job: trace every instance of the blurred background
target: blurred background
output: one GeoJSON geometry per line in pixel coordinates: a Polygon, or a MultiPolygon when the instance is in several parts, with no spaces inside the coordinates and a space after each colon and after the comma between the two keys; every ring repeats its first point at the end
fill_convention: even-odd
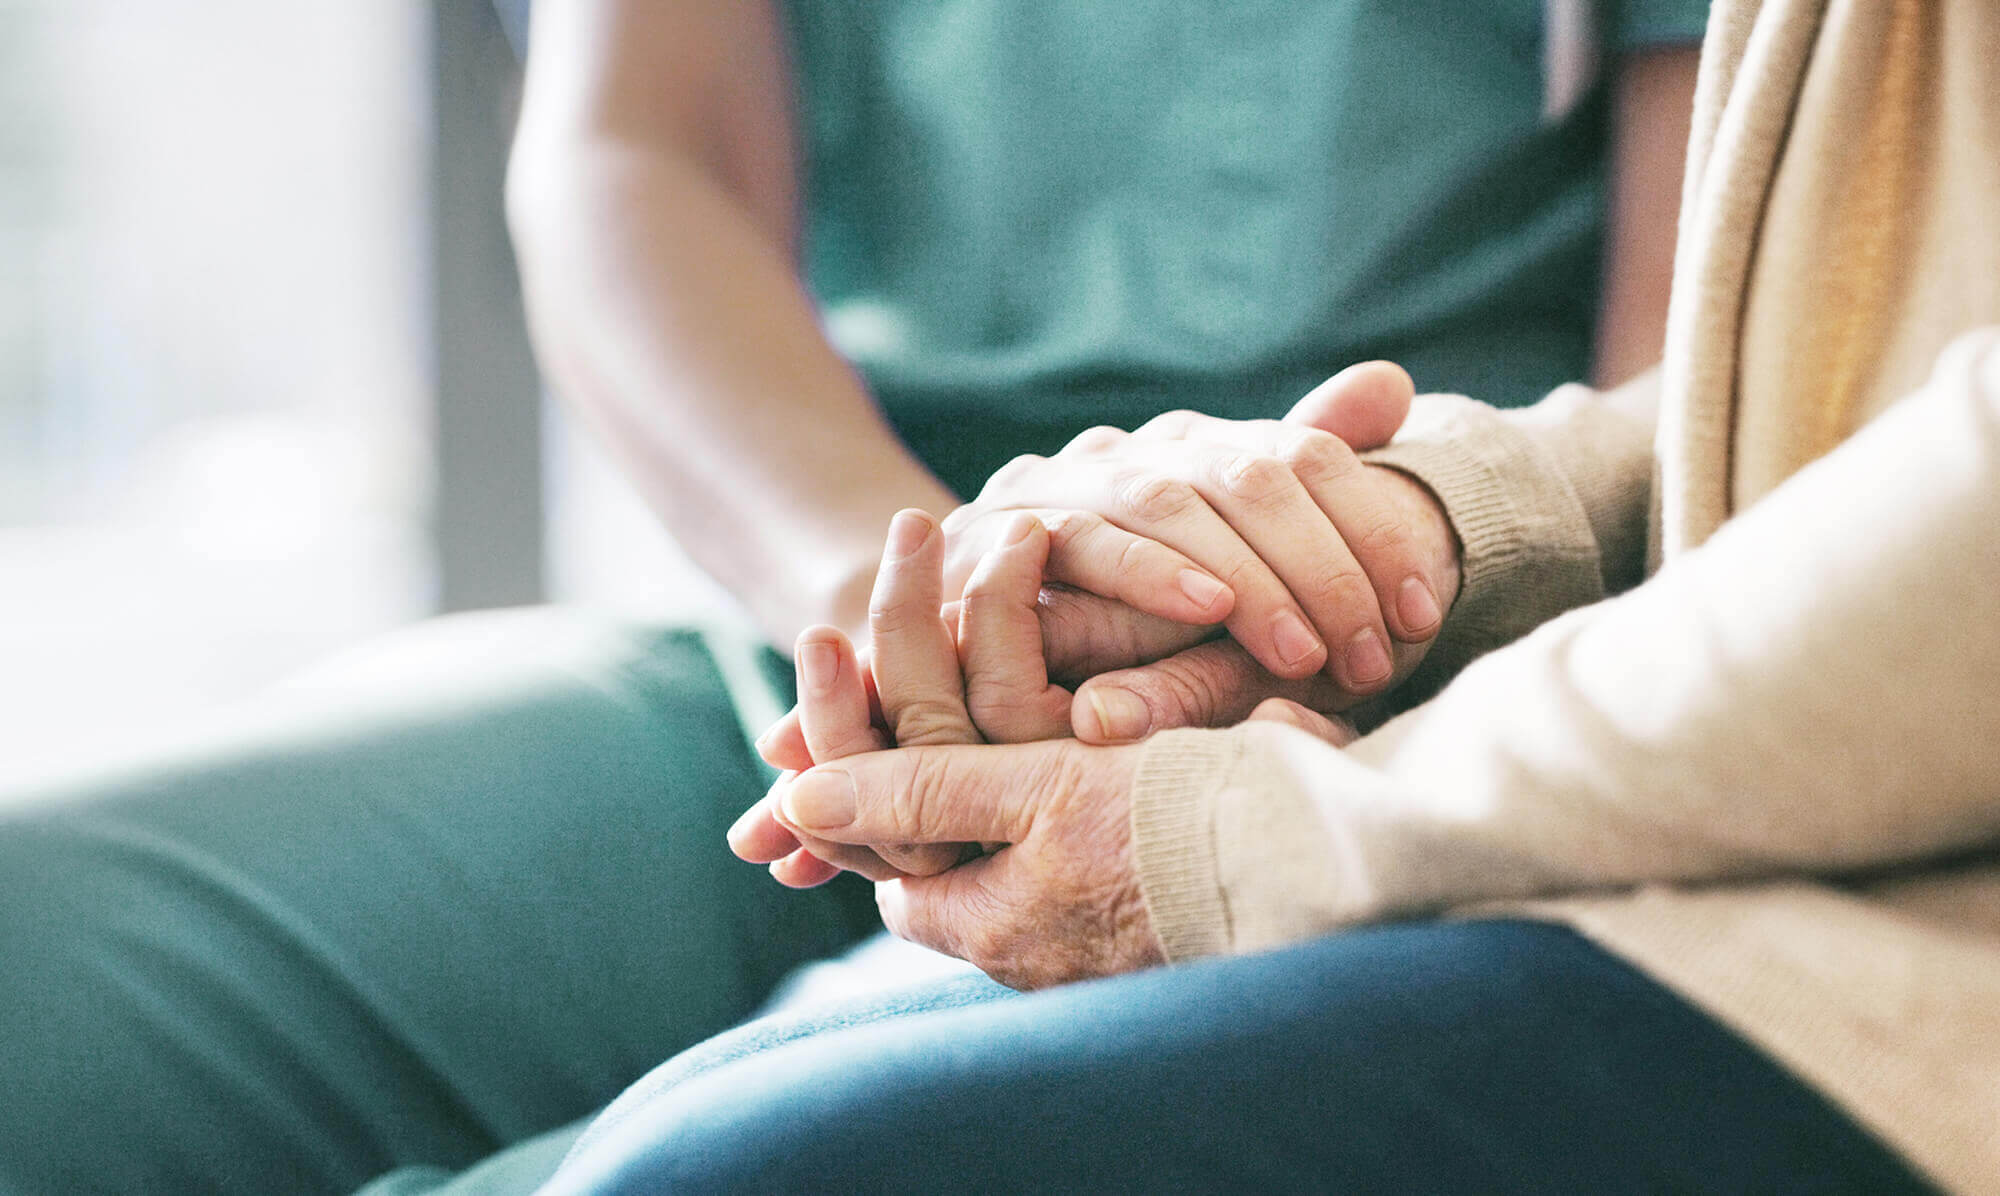
{"type": "Polygon", "coordinates": [[[685,565],[609,468],[546,409],[527,349],[499,195],[519,79],[515,14],[475,0],[0,0],[0,786],[161,736],[312,662],[432,613],[559,599],[683,617],[715,606],[718,593],[685,565]]]}

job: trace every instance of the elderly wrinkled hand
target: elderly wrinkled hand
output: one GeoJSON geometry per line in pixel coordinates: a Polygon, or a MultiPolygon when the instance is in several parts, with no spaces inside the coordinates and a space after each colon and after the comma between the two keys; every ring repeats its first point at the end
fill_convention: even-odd
{"type": "Polygon", "coordinates": [[[846,845],[985,842],[993,848],[934,876],[902,876],[877,883],[877,900],[886,926],[901,937],[967,960],[1010,987],[1029,988],[1128,971],[1162,962],[1139,885],[1130,827],[1130,790],[1140,748],[1094,746],[1059,740],[1019,745],[955,745],[874,752],[816,767],[779,786],[776,797],[785,823],[823,842],[846,845]]]}
{"type": "Polygon", "coordinates": [[[1050,537],[1037,518],[1018,514],[972,572],[953,626],[938,604],[943,537],[922,512],[903,512],[893,523],[873,602],[878,722],[851,647],[832,629],[808,633],[809,652],[834,658],[837,669],[806,665],[800,705],[801,725],[824,751],[812,768],[783,778],[764,802],[772,820],[801,845],[773,867],[780,880],[815,880],[840,865],[875,878],[884,924],[902,937],[971,961],[1004,983],[1025,988],[1143,967],[1160,959],[1138,886],[1129,826],[1129,795],[1137,748],[1092,747],[1058,736],[1068,723],[1069,695],[1046,679],[1036,608],[1050,537]],[[1036,742],[983,745],[967,708],[975,703],[998,712],[1036,742]]]}
{"type": "MultiPolygon", "coordinates": [[[[793,771],[883,747],[986,743],[981,727],[1005,727],[1014,738],[1033,741],[1067,734],[1070,694],[1047,679],[1037,607],[1050,542],[1045,528],[1031,516],[1017,514],[1007,536],[976,567],[960,602],[948,610],[941,604],[943,540],[932,517],[915,510],[899,513],[891,526],[871,603],[872,660],[864,665],[844,635],[827,626],[802,633],[797,653],[800,701],[793,716],[761,745],[768,759],[793,771]]],[[[747,860],[767,863],[780,882],[801,887],[822,883],[844,868],[874,879],[934,873],[959,861],[962,845],[929,842],[853,845],[821,841],[783,824],[769,795],[739,819],[728,836],[733,851],[747,860]]]]}
{"type": "MultiPolygon", "coordinates": [[[[975,569],[956,613],[957,637],[938,604],[941,539],[928,515],[912,511],[896,517],[875,590],[876,690],[872,695],[851,645],[834,629],[816,629],[802,637],[800,727],[816,753],[804,773],[788,773],[730,834],[739,856],[769,864],[776,879],[791,885],[821,884],[845,867],[875,880],[884,921],[896,934],[972,961],[1009,985],[1031,987],[1141,967],[1159,958],[1139,890],[1129,828],[1129,797],[1137,747],[1096,747],[1049,737],[1015,745],[982,745],[967,708],[1006,709],[1014,726],[1057,734],[1066,717],[1068,694],[1050,683],[1043,668],[1035,606],[1049,542],[1045,527],[1021,514],[975,569]]],[[[1302,707],[1274,700],[1257,711],[1344,743],[1347,729],[1302,707]]]]}

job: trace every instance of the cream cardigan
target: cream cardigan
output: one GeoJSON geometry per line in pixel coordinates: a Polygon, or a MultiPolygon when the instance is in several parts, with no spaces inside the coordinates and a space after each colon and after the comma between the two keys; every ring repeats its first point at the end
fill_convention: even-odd
{"type": "Polygon", "coordinates": [[[1362,922],[1497,907],[1567,921],[1756,1042],[1942,1185],[1962,1191],[2000,1190],[2000,12],[1994,0],[1718,0],[1702,57],[1666,359],[1660,374],[1608,395],[1567,387],[1528,411],[1503,415],[1460,398],[1429,397],[1380,460],[1419,476],[1439,494],[1465,546],[1464,588],[1417,685],[1442,692],[1341,752],[1278,724],[1158,735],[1147,748],[1134,791],[1133,826],[1148,909],[1169,958],[1248,951],[1362,922]]]}

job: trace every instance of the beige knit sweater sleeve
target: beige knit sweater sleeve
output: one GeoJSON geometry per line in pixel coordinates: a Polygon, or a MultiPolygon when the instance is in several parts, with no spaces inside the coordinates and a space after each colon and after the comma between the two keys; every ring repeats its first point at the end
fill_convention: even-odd
{"type": "MultiPolygon", "coordinates": [[[[1133,822],[1143,891],[1168,957],[1257,949],[1336,927],[1475,903],[1636,883],[1864,870],[2000,842],[2000,624],[1988,616],[2000,583],[2000,328],[1959,340],[1923,389],[1629,593],[1573,611],[1471,664],[1436,698],[1341,751],[1277,724],[1162,734],[1149,743],[1135,784],[1133,822]]],[[[1605,430],[1618,411],[1578,393],[1513,422],[1461,409],[1463,454],[1455,470],[1422,472],[1458,520],[1468,553],[1465,603],[1487,603],[1494,637],[1589,588],[1578,572],[1588,559],[1602,589],[1630,569],[1645,502],[1627,464],[1579,469],[1576,448],[1628,443],[1605,430]],[[1534,505],[1553,496],[1566,515],[1534,505]]]]}
{"type": "Polygon", "coordinates": [[[1655,370],[1606,395],[1581,386],[1565,386],[1528,410],[1504,412],[1459,396],[1432,395],[1419,398],[1395,442],[1364,459],[1410,473],[1438,495],[1463,546],[1463,580],[1445,627],[1417,673],[1389,699],[1400,709],[1428,698],[1479,655],[1513,641],[1556,615],[1637,584],[1644,566],[1659,380],[1655,370]]]}

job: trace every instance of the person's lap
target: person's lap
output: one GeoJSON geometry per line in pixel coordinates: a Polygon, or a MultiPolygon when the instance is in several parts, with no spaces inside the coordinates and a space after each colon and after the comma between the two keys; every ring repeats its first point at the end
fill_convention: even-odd
{"type": "Polygon", "coordinates": [[[1519,922],[1424,923],[1343,933],[1273,953],[1157,970],[1018,997],[977,981],[945,981],[932,1008],[916,993],[876,1006],[799,1015],[739,1029],[672,1062],[620,1100],[579,1142],[548,1192],[947,1190],[1050,1191],[1900,1192],[1928,1190],[1891,1155],[1809,1089],[1739,1039],[1628,966],[1563,927],[1519,922]]]}
{"type": "Polygon", "coordinates": [[[556,612],[453,621],[415,634],[368,663],[273,698],[254,718],[198,747],[6,805],[0,832],[0,1042],[6,1043],[8,1097],[0,1103],[0,1190],[345,1190],[398,1166],[464,1167],[506,1145],[590,1113],[663,1058],[743,1019],[796,963],[834,952],[876,924],[865,886],[792,894],[728,854],[722,832],[765,785],[706,641],[694,632],[635,632],[556,612]]]}
{"type": "Polygon", "coordinates": [[[1822,1166],[1828,1191],[1909,1183],[1892,1159],[1783,1072],[1643,978],[1561,930],[1416,927],[1349,934],[1267,956],[1157,971],[1020,998],[978,978],[758,1022],[705,1042],[753,1011],[794,964],[836,951],[874,924],[865,889],[794,894],[728,856],[721,832],[766,783],[702,636],[630,630],[544,613],[445,623],[281,701],[251,725],[0,815],[0,1041],[8,1045],[9,1097],[0,1103],[0,1190],[341,1190],[376,1178],[379,1192],[527,1190],[549,1174],[594,1109],[670,1056],[593,1128],[559,1180],[572,1191],[672,1182],[743,1189],[875,1186],[1105,1187],[1532,1188],[1799,1187],[1822,1166]]]}
{"type": "Polygon", "coordinates": [[[463,1170],[441,1165],[407,1166],[379,1176],[355,1196],[512,1196],[540,1189],[587,1132],[600,1134],[630,1108],[643,1104],[652,1093],[694,1074],[802,1036],[913,1013],[948,1008],[1012,994],[967,965],[879,933],[839,956],[807,963],[787,976],[762,1007],[761,1016],[706,1039],[655,1068],[605,1110],[508,1146],[463,1170]]]}

